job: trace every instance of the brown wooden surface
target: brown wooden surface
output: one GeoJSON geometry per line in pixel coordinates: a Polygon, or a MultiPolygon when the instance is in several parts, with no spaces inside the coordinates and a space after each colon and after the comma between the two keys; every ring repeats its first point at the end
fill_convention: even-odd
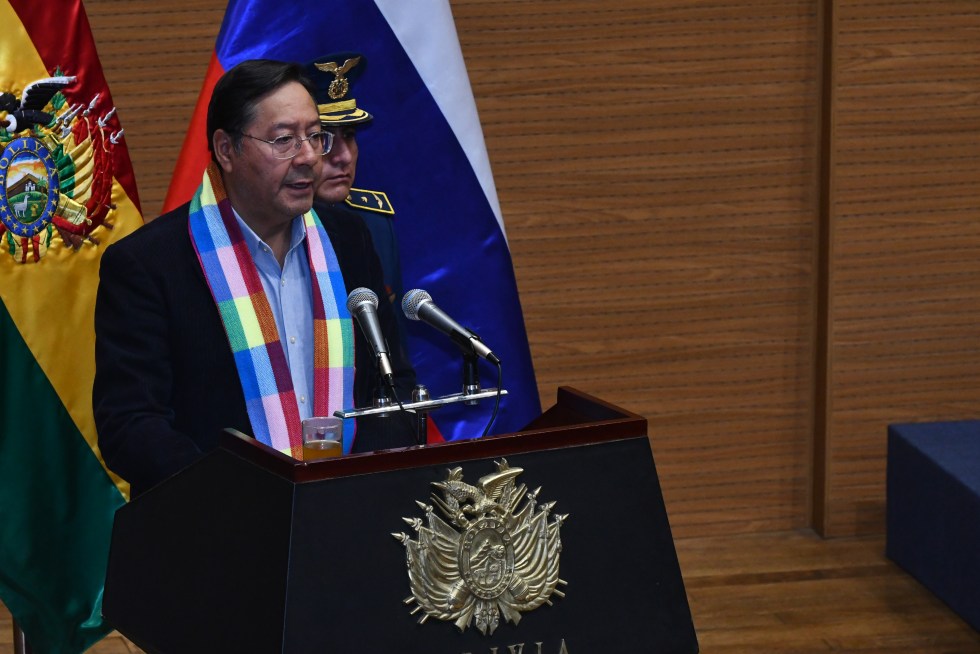
{"type": "MultiPolygon", "coordinates": [[[[830,534],[882,533],[885,429],[888,422],[976,417],[980,400],[980,185],[980,5],[973,0],[626,0],[603,4],[581,0],[451,0],[477,102],[510,241],[543,405],[548,407],[558,385],[571,385],[647,417],[676,534],[686,536],[774,531],[815,525],[830,534]],[[831,62],[831,83],[822,87],[821,62],[831,62]],[[819,292],[825,292],[826,320],[817,320],[819,292]],[[816,388],[818,368],[826,371],[823,400],[816,388]],[[822,186],[821,161],[830,165],[822,186]]],[[[146,218],[158,214],[224,11],[225,0],[87,0],[86,7],[131,152],[146,218]]]]}
{"type": "Polygon", "coordinates": [[[817,86],[810,72],[815,58],[815,15],[810,2],[656,2],[631,0],[601,5],[591,2],[504,2],[460,2],[453,5],[501,198],[542,398],[556,385],[568,383],[647,416],[673,523],[680,534],[794,527],[806,521],[806,453],[809,430],[813,169],[817,86]]]}
{"type": "MultiPolygon", "coordinates": [[[[880,537],[821,539],[807,531],[680,539],[676,545],[703,654],[815,654],[825,652],[859,652],[866,654],[974,654],[980,650],[980,636],[937,599],[883,556],[884,544],[880,537]]],[[[127,654],[140,651],[115,632],[88,651],[92,654],[127,654]]],[[[0,605],[0,654],[12,654],[10,617],[0,605]]]]}
{"type": "Polygon", "coordinates": [[[832,147],[833,195],[831,199],[830,356],[826,506],[823,528],[830,534],[875,533],[884,525],[885,427],[888,423],[977,418],[980,406],[980,95],[980,4],[972,0],[869,2],[862,0],[835,0],[836,26],[832,147]]]}

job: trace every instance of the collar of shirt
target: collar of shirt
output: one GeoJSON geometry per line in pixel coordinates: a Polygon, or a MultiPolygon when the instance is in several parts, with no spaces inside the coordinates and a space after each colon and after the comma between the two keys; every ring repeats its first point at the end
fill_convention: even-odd
{"type": "MultiPolygon", "coordinates": [[[[264,264],[270,259],[279,267],[270,247],[263,241],[242,218],[237,211],[232,208],[235,217],[241,229],[245,243],[248,248],[253,260],[258,265],[260,261],[264,264]]],[[[306,233],[302,215],[298,216],[291,221],[291,231],[290,244],[286,255],[287,259],[294,254],[294,250],[306,239],[306,233]]]]}

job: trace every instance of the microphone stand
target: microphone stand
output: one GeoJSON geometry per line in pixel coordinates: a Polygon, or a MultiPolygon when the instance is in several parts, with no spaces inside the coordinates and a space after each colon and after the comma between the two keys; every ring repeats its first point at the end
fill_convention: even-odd
{"type": "MultiPolygon", "coordinates": [[[[460,403],[471,404],[479,400],[494,398],[498,395],[498,390],[494,388],[487,388],[471,394],[456,393],[436,398],[410,402],[401,404],[406,411],[430,411],[445,406],[460,403]]],[[[343,419],[353,418],[370,415],[388,414],[401,409],[394,407],[373,407],[359,408],[348,410],[336,410],[333,415],[343,419]]],[[[499,395],[508,395],[507,389],[500,389],[499,395]]]]}
{"type": "MultiPolygon", "coordinates": [[[[472,350],[468,351],[463,350],[462,387],[462,393],[464,396],[477,394],[480,390],[480,386],[478,368],[478,358],[472,350]]],[[[474,405],[478,402],[475,400],[466,402],[467,405],[474,405]]]]}
{"type": "MultiPolygon", "coordinates": [[[[383,373],[382,374],[379,369],[377,380],[377,391],[373,403],[373,408],[388,408],[392,407],[392,400],[389,394],[389,386],[383,373]]],[[[385,417],[389,414],[387,412],[379,414],[381,417],[385,417]]]]}
{"type": "MultiPolygon", "coordinates": [[[[421,446],[427,444],[428,420],[428,412],[423,410],[418,410],[416,413],[416,422],[415,426],[416,432],[416,443],[421,446]]],[[[428,389],[423,385],[419,384],[413,389],[412,396],[412,402],[423,402],[431,399],[428,389]]]]}
{"type": "Polygon", "coordinates": [[[373,415],[386,416],[400,409],[417,413],[416,430],[417,444],[424,445],[426,441],[428,413],[443,406],[460,403],[467,405],[477,405],[481,399],[498,398],[509,393],[506,389],[489,388],[481,389],[479,380],[478,365],[479,358],[469,344],[457,343],[463,355],[462,382],[462,393],[448,395],[432,399],[426,387],[418,384],[412,392],[412,402],[400,403],[396,408],[387,396],[387,389],[382,377],[377,398],[373,401],[375,406],[335,411],[333,415],[342,419],[347,419],[373,415]]]}

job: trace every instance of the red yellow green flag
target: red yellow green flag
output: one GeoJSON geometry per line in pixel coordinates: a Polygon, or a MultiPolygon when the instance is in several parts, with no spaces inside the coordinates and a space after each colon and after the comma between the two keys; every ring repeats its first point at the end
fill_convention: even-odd
{"type": "Polygon", "coordinates": [[[80,0],[0,0],[0,231],[0,598],[23,630],[34,654],[67,654],[82,652],[109,631],[101,616],[101,599],[114,511],[124,503],[128,490],[122,481],[108,473],[99,455],[91,399],[94,370],[94,309],[100,257],[107,246],[143,224],[133,174],[118,118],[102,72],[89,25],[80,0]]]}

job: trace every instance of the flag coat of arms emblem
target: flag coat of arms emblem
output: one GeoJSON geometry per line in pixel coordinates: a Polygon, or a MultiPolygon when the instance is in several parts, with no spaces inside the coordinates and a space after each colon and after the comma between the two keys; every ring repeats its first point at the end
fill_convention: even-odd
{"type": "Polygon", "coordinates": [[[562,545],[560,530],[568,515],[552,513],[555,502],[538,502],[539,488],[529,493],[525,484],[517,485],[515,480],[524,471],[501,460],[496,462],[496,471],[481,477],[476,485],[465,483],[461,467],[449,469],[446,480],[432,483],[443,495],[431,494],[432,505],[416,502],[425,512],[426,518],[402,518],[418,534],[415,540],[403,532],[391,534],[405,546],[408,574],[412,595],[405,600],[405,604],[415,604],[412,614],[422,612],[418,622],[423,623],[430,617],[454,622],[461,632],[473,623],[483,634],[491,635],[503,620],[518,624],[523,613],[551,603],[551,596],[565,597],[560,587],[568,584],[558,576],[562,545]],[[446,520],[435,513],[437,507],[446,520]]]}

